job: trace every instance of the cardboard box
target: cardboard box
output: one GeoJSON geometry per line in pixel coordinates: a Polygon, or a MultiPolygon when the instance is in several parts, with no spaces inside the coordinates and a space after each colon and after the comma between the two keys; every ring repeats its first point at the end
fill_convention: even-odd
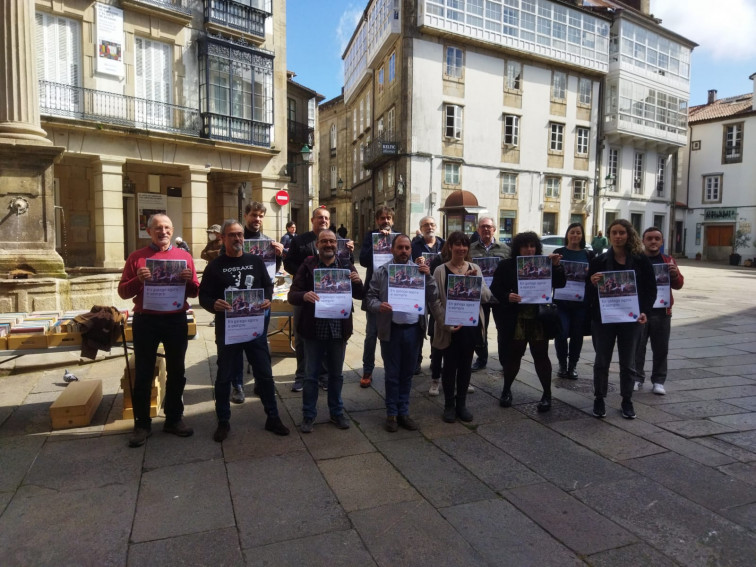
{"type": "Polygon", "coordinates": [[[47,348],[47,335],[41,333],[37,334],[13,334],[8,336],[8,350],[25,349],[42,349],[47,348]]]}
{"type": "MultiPolygon", "coordinates": [[[[166,387],[166,374],[165,359],[158,356],[154,370],[154,379],[151,392],[150,407],[150,417],[156,417],[159,409],[162,405],[166,387]]],[[[129,387],[129,379],[124,368],[124,374],[121,380],[121,387],[123,391],[123,419],[133,419],[133,404],[131,396],[131,390],[129,387]]],[[[130,375],[133,389],[135,377],[135,359],[133,353],[129,358],[130,375]]]]}
{"type": "Polygon", "coordinates": [[[196,322],[189,322],[188,325],[188,332],[187,334],[189,338],[192,338],[196,336],[197,332],[197,327],[196,322]]]}
{"type": "Polygon", "coordinates": [[[277,313],[288,313],[293,314],[293,306],[285,301],[271,301],[271,316],[275,317],[277,313]]]}
{"type": "MultiPolygon", "coordinates": [[[[122,419],[134,419],[133,407],[126,408],[124,407],[122,415],[122,419]]],[[[158,406],[155,404],[150,404],[150,417],[153,418],[157,417],[158,413],[158,406]]]]}
{"type": "Polygon", "coordinates": [[[101,380],[86,380],[69,383],[50,408],[50,413],[53,429],[64,429],[89,425],[103,397],[101,380]]]}
{"type": "Polygon", "coordinates": [[[8,340],[7,336],[2,336],[4,337],[0,337],[0,350],[7,350],[8,346],[8,340]]]}
{"type": "Polygon", "coordinates": [[[47,335],[47,343],[48,347],[72,346],[81,345],[82,341],[81,333],[72,332],[70,333],[52,333],[47,335]]]}
{"type": "Polygon", "coordinates": [[[133,339],[133,331],[131,326],[125,328],[124,332],[126,339],[127,342],[131,342],[133,339]]]}

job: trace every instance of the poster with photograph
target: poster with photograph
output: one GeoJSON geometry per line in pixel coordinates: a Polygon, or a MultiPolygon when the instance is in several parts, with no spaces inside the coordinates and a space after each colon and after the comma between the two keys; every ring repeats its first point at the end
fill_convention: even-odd
{"type": "Polygon", "coordinates": [[[314,292],[319,296],[319,300],[315,302],[315,318],[344,319],[349,317],[352,309],[352,288],[350,276],[350,270],[335,268],[318,268],[313,271],[314,283],[314,292]]]}
{"type": "Polygon", "coordinates": [[[426,265],[430,267],[433,262],[440,256],[440,254],[435,252],[422,252],[422,256],[424,260],[426,265]]]}
{"type": "Polygon", "coordinates": [[[97,48],[96,67],[96,72],[120,77],[124,77],[124,21],[123,10],[116,7],[97,2],[95,6],[96,10],[96,44],[97,48]]]}
{"type": "Polygon", "coordinates": [[[496,256],[489,256],[487,257],[481,257],[473,258],[472,262],[478,265],[481,269],[484,281],[489,288],[494,277],[493,276],[495,271],[501,258],[496,256]]]}
{"type": "Polygon", "coordinates": [[[657,296],[653,306],[655,308],[669,308],[671,300],[670,273],[668,264],[664,262],[661,263],[653,264],[657,288],[657,296]]]}
{"type": "Polygon", "coordinates": [[[244,252],[259,256],[261,257],[265,265],[271,280],[275,281],[276,265],[276,254],[275,249],[272,245],[272,240],[268,239],[244,239],[244,252]]]}
{"type": "Polygon", "coordinates": [[[454,326],[478,326],[480,313],[480,304],[483,281],[482,276],[470,276],[449,274],[447,281],[445,319],[443,324],[454,326]]]}
{"type": "Polygon", "coordinates": [[[263,288],[242,290],[225,290],[224,295],[225,301],[231,305],[231,310],[225,312],[225,345],[242,343],[258,338],[264,334],[264,320],[265,311],[261,306],[265,301],[263,288]]]}
{"type": "Polygon", "coordinates": [[[551,303],[552,299],[552,264],[551,259],[547,256],[544,255],[540,256],[519,256],[516,258],[517,266],[518,294],[522,299],[521,303],[526,304],[540,304],[551,303]]]}
{"type": "Polygon", "coordinates": [[[151,238],[147,232],[148,222],[153,215],[158,214],[167,214],[167,195],[156,193],[137,193],[137,201],[139,225],[139,238],[148,239],[151,238]]]}
{"type": "Polygon", "coordinates": [[[602,323],[625,323],[637,321],[639,314],[639,304],[634,270],[624,270],[620,271],[602,272],[601,277],[597,285],[602,323]]]}
{"type": "Polygon", "coordinates": [[[585,291],[585,284],[588,272],[589,264],[584,262],[580,262],[561,260],[560,263],[564,269],[566,277],[566,284],[564,288],[559,288],[554,290],[554,298],[558,300],[562,300],[580,302],[584,301],[585,291]]]}
{"type": "Polygon", "coordinates": [[[394,239],[398,233],[391,233],[387,235],[382,233],[375,233],[372,235],[373,255],[373,270],[375,271],[381,266],[389,262],[393,259],[391,248],[394,239]]]}
{"type": "Polygon", "coordinates": [[[337,241],[338,248],[336,253],[337,259],[340,265],[345,266],[349,266],[351,263],[351,252],[347,247],[348,239],[343,239],[339,238],[337,241]]]}
{"type": "Polygon", "coordinates": [[[143,306],[146,310],[167,312],[181,310],[185,302],[186,282],[182,280],[180,274],[187,266],[186,260],[163,260],[147,258],[144,265],[151,271],[151,278],[144,281],[143,306]]]}
{"type": "Polygon", "coordinates": [[[419,266],[407,264],[388,264],[388,302],[392,307],[392,311],[421,315],[425,315],[425,277],[419,270],[419,266]]]}

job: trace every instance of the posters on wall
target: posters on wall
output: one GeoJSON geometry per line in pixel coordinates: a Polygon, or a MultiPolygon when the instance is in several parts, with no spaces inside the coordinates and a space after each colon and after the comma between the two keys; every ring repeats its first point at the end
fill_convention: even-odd
{"type": "Polygon", "coordinates": [[[158,214],[167,214],[167,195],[156,193],[137,193],[138,202],[139,238],[151,238],[147,232],[147,224],[151,216],[158,214]]]}
{"type": "Polygon", "coordinates": [[[96,46],[97,50],[96,65],[96,71],[100,73],[124,77],[124,41],[123,10],[112,6],[96,2],[96,46]]]}

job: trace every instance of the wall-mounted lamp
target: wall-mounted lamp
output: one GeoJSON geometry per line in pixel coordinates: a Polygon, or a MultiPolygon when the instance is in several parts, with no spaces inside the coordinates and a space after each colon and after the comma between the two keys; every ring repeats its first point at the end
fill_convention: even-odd
{"type": "Polygon", "coordinates": [[[337,183],[337,188],[340,192],[343,188],[344,183],[343,181],[339,176],[337,183]]]}

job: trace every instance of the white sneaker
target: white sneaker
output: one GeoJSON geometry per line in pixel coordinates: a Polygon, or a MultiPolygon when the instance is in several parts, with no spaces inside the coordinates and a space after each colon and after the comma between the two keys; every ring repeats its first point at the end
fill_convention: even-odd
{"type": "Polygon", "coordinates": [[[634,382],[633,391],[638,391],[642,389],[642,382],[636,381],[634,382]]]}
{"type": "Polygon", "coordinates": [[[666,393],[665,389],[663,385],[659,383],[655,383],[652,390],[654,394],[661,395],[665,395],[666,393]]]}
{"type": "Polygon", "coordinates": [[[428,392],[430,396],[438,396],[439,394],[439,380],[431,380],[431,384],[428,392]]]}
{"type": "Polygon", "coordinates": [[[475,392],[475,388],[471,385],[468,385],[467,393],[470,394],[471,394],[475,392]]]}

